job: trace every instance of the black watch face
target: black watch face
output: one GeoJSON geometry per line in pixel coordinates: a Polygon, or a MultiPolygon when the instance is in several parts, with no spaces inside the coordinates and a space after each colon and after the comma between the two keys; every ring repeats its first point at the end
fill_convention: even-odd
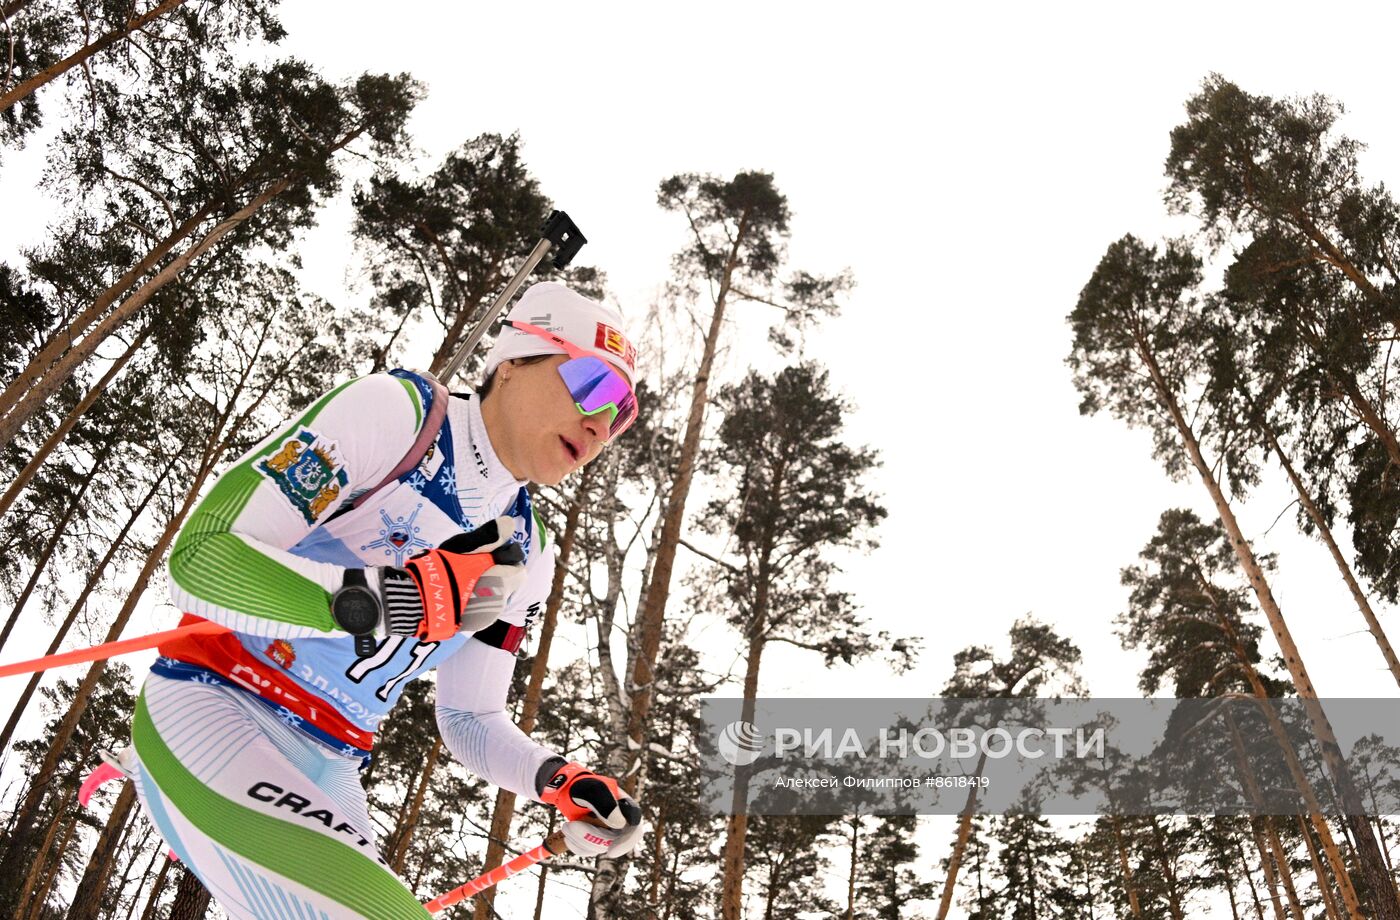
{"type": "Polygon", "coordinates": [[[364,587],[352,586],[341,589],[334,597],[332,607],[332,615],[339,626],[347,632],[358,635],[371,633],[378,624],[380,615],[378,602],[370,590],[364,587]]]}

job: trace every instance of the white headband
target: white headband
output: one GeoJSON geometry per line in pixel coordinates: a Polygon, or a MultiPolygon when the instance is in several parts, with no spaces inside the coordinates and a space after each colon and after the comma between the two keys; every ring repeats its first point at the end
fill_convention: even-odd
{"type": "MultiPolygon", "coordinates": [[[[608,360],[634,385],[636,351],[622,329],[622,316],[616,309],[583,296],[558,282],[538,282],[529,288],[507,315],[507,321],[522,321],[545,329],[575,345],[608,360]]],[[[503,361],[545,354],[563,354],[563,349],[536,335],[504,326],[487,356],[485,373],[488,377],[503,361]]]]}

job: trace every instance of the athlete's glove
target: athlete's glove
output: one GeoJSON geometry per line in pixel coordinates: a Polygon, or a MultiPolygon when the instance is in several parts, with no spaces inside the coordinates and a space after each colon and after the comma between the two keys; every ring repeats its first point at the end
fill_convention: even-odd
{"type": "Polygon", "coordinates": [[[587,857],[602,856],[613,858],[624,856],[636,847],[647,829],[637,802],[621,790],[614,779],[592,773],[578,763],[564,763],[561,758],[553,758],[543,765],[537,775],[537,790],[542,801],[557,808],[567,821],[563,831],[568,847],[574,854],[587,857]]]}
{"type": "Polygon", "coordinates": [[[451,537],[439,546],[411,557],[403,568],[389,566],[346,570],[345,586],[332,601],[332,616],[340,627],[359,637],[371,636],[377,631],[433,642],[448,639],[460,630],[475,632],[499,620],[509,595],[525,581],[524,554],[518,544],[508,542],[515,529],[515,519],[504,515],[474,530],[451,537]],[[356,591],[372,591],[372,601],[364,596],[356,591]]]}

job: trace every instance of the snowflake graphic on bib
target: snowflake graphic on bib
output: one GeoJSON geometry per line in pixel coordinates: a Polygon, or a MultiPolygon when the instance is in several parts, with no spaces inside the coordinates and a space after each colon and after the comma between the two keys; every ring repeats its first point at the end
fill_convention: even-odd
{"type": "Polygon", "coordinates": [[[401,567],[407,558],[419,550],[428,548],[432,545],[418,536],[421,528],[416,525],[416,520],[423,507],[423,503],[418,503],[411,514],[393,518],[381,508],[380,513],[383,526],[379,531],[379,539],[361,546],[361,551],[368,551],[372,549],[383,549],[385,556],[393,556],[395,567],[401,567]]]}

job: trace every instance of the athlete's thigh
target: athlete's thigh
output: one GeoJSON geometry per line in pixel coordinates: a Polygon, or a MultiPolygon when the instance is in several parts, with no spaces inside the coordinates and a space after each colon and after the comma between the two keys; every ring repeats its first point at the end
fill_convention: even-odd
{"type": "Polygon", "coordinates": [[[398,878],[382,863],[362,809],[353,808],[348,790],[333,787],[345,777],[332,776],[315,782],[287,744],[277,745],[247,711],[234,690],[151,675],[138,702],[131,735],[140,762],[136,785],[149,814],[176,855],[200,878],[232,920],[373,918],[379,920],[419,919],[430,916],[398,878]]]}

